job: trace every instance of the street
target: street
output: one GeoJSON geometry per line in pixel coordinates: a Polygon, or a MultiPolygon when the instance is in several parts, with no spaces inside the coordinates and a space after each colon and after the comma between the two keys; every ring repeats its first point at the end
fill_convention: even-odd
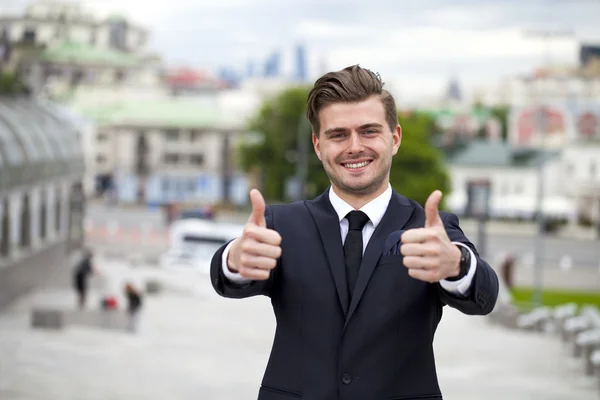
{"type": "MultiPolygon", "coordinates": [[[[137,207],[121,208],[108,208],[100,203],[91,203],[87,210],[87,221],[89,236],[93,243],[97,243],[93,233],[102,227],[113,226],[125,232],[149,230],[161,235],[166,242],[163,216],[159,209],[151,210],[137,207]]],[[[516,224],[488,223],[487,229],[486,258],[491,262],[498,262],[502,254],[511,253],[517,257],[519,264],[525,265],[531,263],[534,252],[534,226],[527,224],[520,225],[516,224]]],[[[551,268],[555,268],[570,260],[574,269],[592,269],[600,272],[600,241],[594,239],[546,236],[543,241],[543,248],[544,252],[543,265],[551,268]]],[[[478,241],[477,228],[475,224],[467,220],[462,227],[467,236],[476,246],[478,241]]],[[[220,215],[221,220],[243,224],[247,215],[220,215]]]]}

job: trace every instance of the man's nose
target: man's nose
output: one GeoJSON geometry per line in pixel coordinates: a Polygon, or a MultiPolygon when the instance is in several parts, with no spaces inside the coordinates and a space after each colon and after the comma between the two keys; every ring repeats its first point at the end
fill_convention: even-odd
{"type": "Polygon", "coordinates": [[[348,151],[349,152],[354,153],[359,152],[363,149],[363,145],[359,134],[355,132],[353,132],[350,136],[349,140],[348,151]]]}

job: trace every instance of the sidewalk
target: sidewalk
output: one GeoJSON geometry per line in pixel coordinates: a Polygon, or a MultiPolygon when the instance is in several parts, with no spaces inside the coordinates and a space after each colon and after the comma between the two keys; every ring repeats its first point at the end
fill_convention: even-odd
{"type": "MultiPolygon", "coordinates": [[[[273,315],[268,298],[253,298],[240,301],[224,299],[214,294],[207,276],[197,276],[193,282],[199,290],[195,294],[167,292],[155,297],[147,297],[138,335],[73,326],[59,332],[29,329],[29,311],[34,304],[50,303],[72,308],[73,295],[60,279],[12,305],[0,318],[0,398],[4,400],[40,400],[44,399],[103,400],[115,399],[140,400],[188,399],[217,400],[255,399],[269,353],[274,330],[273,315]]],[[[570,361],[558,338],[505,330],[491,325],[482,317],[468,317],[446,308],[435,342],[439,379],[445,399],[485,400],[531,400],[598,399],[597,382],[583,378],[580,366],[570,361]]],[[[129,269],[121,263],[103,263],[106,274],[118,280],[128,277],[140,278],[147,273],[143,268],[129,269]]],[[[90,305],[96,305],[97,297],[90,299],[90,305]]]]}

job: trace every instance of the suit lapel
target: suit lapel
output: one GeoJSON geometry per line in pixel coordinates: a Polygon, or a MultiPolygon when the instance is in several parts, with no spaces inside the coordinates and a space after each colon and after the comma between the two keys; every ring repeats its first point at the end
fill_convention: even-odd
{"type": "Polygon", "coordinates": [[[345,315],[348,313],[349,300],[344,258],[343,249],[341,238],[340,225],[338,216],[330,202],[328,197],[329,193],[328,190],[314,200],[305,202],[306,206],[313,217],[316,224],[326,253],[337,291],[340,303],[345,315]]]}
{"type": "MultiPolygon", "coordinates": [[[[395,231],[403,228],[410,218],[413,212],[414,208],[406,198],[393,191],[388,207],[382,219],[373,233],[366,248],[362,261],[351,303],[346,318],[345,329],[360,300],[374,271],[378,261],[382,254],[385,241],[388,235],[395,231]]],[[[342,269],[343,267],[343,258],[342,260],[342,269]]]]}

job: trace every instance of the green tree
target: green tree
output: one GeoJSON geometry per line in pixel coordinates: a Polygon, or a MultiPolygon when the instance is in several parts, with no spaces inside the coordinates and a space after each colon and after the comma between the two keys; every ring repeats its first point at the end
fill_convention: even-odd
{"type": "Polygon", "coordinates": [[[400,148],[393,161],[390,176],[390,183],[398,192],[424,205],[427,198],[434,190],[439,189],[444,195],[439,208],[444,208],[445,200],[450,193],[450,180],[444,162],[443,154],[431,144],[431,137],[434,131],[434,120],[425,114],[413,113],[407,116],[403,114],[399,115],[399,121],[403,134],[400,148]]]}
{"type": "Polygon", "coordinates": [[[17,74],[9,72],[0,71],[0,95],[11,95],[26,94],[27,92],[26,86],[23,83],[19,78],[17,74]]]}
{"type": "MultiPolygon", "coordinates": [[[[306,100],[310,87],[297,87],[285,91],[265,102],[257,114],[251,120],[248,127],[250,131],[258,133],[262,136],[262,141],[243,142],[240,147],[240,164],[245,171],[260,170],[263,178],[263,195],[272,201],[285,200],[285,182],[296,173],[296,150],[298,146],[297,140],[301,122],[304,118],[306,100]]],[[[414,114],[410,116],[400,116],[400,123],[403,129],[403,137],[400,149],[393,162],[390,181],[392,185],[398,192],[423,204],[430,193],[439,188],[446,196],[450,185],[443,162],[443,155],[429,143],[433,129],[433,121],[425,115],[414,114]]],[[[310,125],[304,124],[302,135],[309,143],[307,186],[307,196],[312,197],[323,191],[330,184],[320,161],[316,156],[312,146],[310,125]]]]}
{"type": "Polygon", "coordinates": [[[508,106],[495,106],[490,109],[492,116],[498,119],[501,125],[501,137],[503,141],[508,141],[508,116],[510,111],[508,106]]]}

